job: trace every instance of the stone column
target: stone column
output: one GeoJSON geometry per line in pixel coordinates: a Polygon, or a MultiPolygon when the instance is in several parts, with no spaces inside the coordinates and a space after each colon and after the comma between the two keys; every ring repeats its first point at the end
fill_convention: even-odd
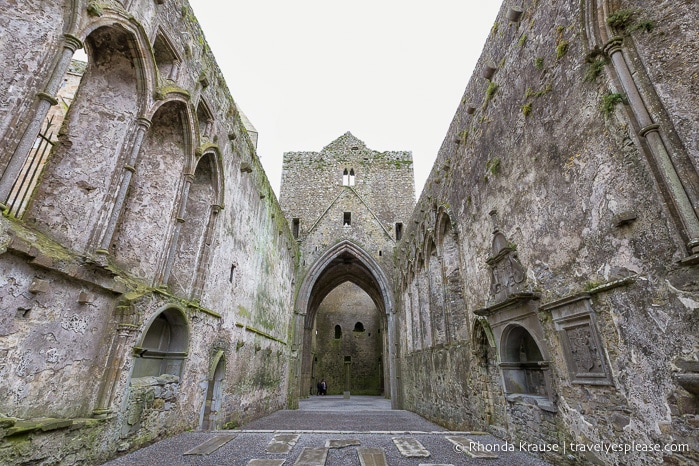
{"type": "Polygon", "coordinates": [[[158,285],[166,285],[169,279],[169,278],[179,243],[179,237],[182,226],[185,221],[186,209],[190,187],[194,180],[194,174],[184,174],[184,182],[181,199],[176,219],[176,222],[166,258],[159,281],[158,285]]]}
{"type": "Polygon", "coordinates": [[[63,79],[69,68],[73,54],[77,50],[83,48],[83,42],[73,35],[65,34],[62,52],[48,82],[43,91],[37,94],[38,101],[35,113],[19,142],[4,172],[0,178],[0,212],[8,209],[6,203],[11,190],[40,131],[50,107],[58,103],[55,97],[59,89],[63,79]]]}
{"type": "Polygon", "coordinates": [[[670,195],[689,239],[687,247],[690,254],[699,254],[699,219],[686,192],[659,131],[659,125],[654,123],[639,92],[622,51],[622,38],[613,38],[605,47],[605,52],[610,58],[618,75],[627,97],[631,108],[641,127],[639,135],[647,140],[649,146],[662,180],[670,195]]]}
{"type": "Polygon", "coordinates": [[[345,368],[345,389],[343,394],[343,398],[346,399],[350,399],[351,383],[351,361],[346,361],[344,362],[345,368]]]}
{"type": "Polygon", "coordinates": [[[97,401],[97,406],[93,411],[93,417],[103,418],[107,416],[112,412],[111,405],[115,389],[123,366],[126,353],[126,344],[132,335],[139,327],[135,325],[122,323],[118,325],[117,333],[113,338],[112,343],[108,357],[107,367],[101,381],[97,401]]]}
{"type": "Polygon", "coordinates": [[[308,328],[304,325],[303,328],[303,348],[301,354],[302,359],[301,362],[300,391],[300,398],[307,398],[310,394],[311,384],[312,348],[312,334],[313,330],[312,327],[308,328]]]}
{"type": "Polygon", "coordinates": [[[133,143],[128,157],[117,193],[107,223],[102,231],[96,252],[100,254],[109,254],[110,245],[119,220],[123,212],[126,198],[133,176],[145,135],[150,127],[151,123],[148,119],[142,118],[136,120],[137,125],[133,143]]]}
{"type": "Polygon", "coordinates": [[[206,231],[205,232],[203,245],[198,258],[197,259],[196,276],[192,293],[192,297],[196,299],[201,296],[204,286],[210,253],[210,246],[213,240],[213,235],[215,230],[215,226],[217,222],[218,216],[222,208],[220,205],[211,205],[210,213],[206,231]]]}

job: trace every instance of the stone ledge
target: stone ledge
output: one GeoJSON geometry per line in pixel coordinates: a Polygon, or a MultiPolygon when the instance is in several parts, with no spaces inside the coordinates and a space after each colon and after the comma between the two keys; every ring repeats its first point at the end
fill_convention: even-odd
{"type": "Polygon", "coordinates": [[[69,428],[72,430],[87,427],[93,427],[103,421],[100,420],[81,418],[72,419],[50,418],[39,418],[26,420],[22,420],[15,418],[0,418],[0,429],[6,428],[6,430],[0,430],[0,438],[5,438],[35,432],[47,432],[55,430],[69,428]]]}
{"type": "Polygon", "coordinates": [[[34,266],[54,271],[64,275],[93,285],[116,294],[123,294],[128,290],[123,283],[114,279],[119,275],[96,263],[91,259],[66,248],[51,238],[20,223],[8,221],[8,232],[10,239],[7,245],[7,251],[29,259],[28,263],[34,266]]]}

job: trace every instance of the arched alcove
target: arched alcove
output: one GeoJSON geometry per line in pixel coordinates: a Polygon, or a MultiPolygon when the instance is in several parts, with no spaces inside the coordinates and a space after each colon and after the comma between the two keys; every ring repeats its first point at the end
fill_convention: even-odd
{"type": "Polygon", "coordinates": [[[444,286],[442,271],[442,266],[435,243],[430,238],[426,257],[429,259],[427,264],[430,306],[429,305],[430,314],[429,318],[431,322],[433,340],[433,344],[437,345],[447,343],[448,337],[446,321],[444,286]]]}
{"type": "Polygon", "coordinates": [[[68,247],[83,251],[112,189],[111,184],[115,170],[122,170],[118,162],[123,162],[124,150],[137,128],[136,120],[145,100],[141,56],[136,38],[120,26],[103,26],[94,30],[85,41],[88,64],[73,102],[68,111],[56,144],[49,159],[33,200],[25,217],[42,229],[50,230],[52,235],[68,247]]]}
{"type": "Polygon", "coordinates": [[[167,308],[153,318],[145,331],[140,343],[134,349],[135,358],[132,378],[137,378],[167,374],[181,376],[184,359],[187,355],[189,343],[189,330],[186,317],[178,308],[167,308]]]}
{"type": "Polygon", "coordinates": [[[214,117],[209,105],[204,99],[201,99],[197,107],[197,117],[200,140],[211,140],[213,136],[214,124],[214,117]]]}
{"type": "Polygon", "coordinates": [[[174,99],[165,103],[159,107],[152,118],[151,125],[143,143],[136,168],[121,217],[112,242],[111,251],[119,263],[125,266],[137,276],[148,279],[153,279],[166,252],[168,241],[173,232],[177,218],[176,206],[178,201],[178,193],[184,180],[182,174],[191,149],[188,136],[190,130],[186,104],[174,99]]]}
{"type": "Polygon", "coordinates": [[[431,312],[429,273],[427,269],[428,265],[425,260],[421,252],[417,259],[416,284],[419,306],[418,311],[421,333],[422,349],[428,348],[433,345],[433,338],[431,312]]]}
{"type": "Polygon", "coordinates": [[[200,425],[202,430],[215,430],[220,428],[221,418],[221,412],[223,397],[223,392],[222,388],[225,377],[226,367],[226,360],[223,351],[218,351],[211,364],[212,368],[208,377],[206,395],[200,425]]]}
{"type": "Polygon", "coordinates": [[[445,293],[449,298],[445,305],[445,309],[447,329],[452,339],[461,340],[468,338],[469,327],[463,290],[463,282],[461,272],[461,262],[457,236],[452,226],[451,219],[446,212],[442,211],[438,221],[438,249],[441,253],[442,274],[444,281],[445,293]]]}
{"type": "MultiPolygon", "coordinates": [[[[216,153],[212,152],[204,155],[198,161],[195,172],[185,198],[180,201],[185,203],[184,214],[181,222],[173,265],[169,275],[168,286],[175,292],[179,294],[189,294],[192,290],[196,278],[198,274],[198,267],[206,242],[206,235],[208,227],[214,215],[214,210],[218,205],[217,193],[218,167],[216,163],[216,153]]],[[[206,268],[206,263],[201,265],[206,268]]]]}
{"type": "Polygon", "coordinates": [[[548,366],[535,339],[525,328],[519,325],[510,325],[503,332],[501,339],[501,367],[503,375],[505,390],[508,395],[517,394],[524,394],[545,397],[549,397],[549,392],[544,371],[548,366]]]}
{"type": "Polygon", "coordinates": [[[153,50],[154,56],[161,80],[176,82],[179,76],[179,71],[181,60],[178,56],[172,43],[164,32],[161,29],[156,36],[153,46],[153,50]]]}

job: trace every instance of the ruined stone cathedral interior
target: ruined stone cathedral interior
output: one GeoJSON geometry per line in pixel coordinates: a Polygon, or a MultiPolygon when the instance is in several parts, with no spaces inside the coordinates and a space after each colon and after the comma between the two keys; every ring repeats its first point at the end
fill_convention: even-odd
{"type": "MultiPolygon", "coordinates": [[[[0,2],[0,385],[0,464],[93,464],[185,430],[233,428],[282,408],[296,408],[324,376],[332,393],[384,395],[396,409],[407,409],[450,429],[481,430],[512,441],[578,441],[690,445],[689,451],[589,454],[571,460],[599,464],[688,464],[699,461],[699,124],[699,10],[692,0],[505,0],[466,88],[422,192],[415,196],[411,153],[396,140],[396,151],[378,152],[349,131],[315,151],[285,153],[279,200],[271,188],[256,152],[256,131],[235,104],[187,0],[48,0],[40,2],[0,2]],[[87,64],[73,59],[80,48],[87,54],[87,64]]],[[[547,461],[572,461],[549,453],[547,461]]]]}

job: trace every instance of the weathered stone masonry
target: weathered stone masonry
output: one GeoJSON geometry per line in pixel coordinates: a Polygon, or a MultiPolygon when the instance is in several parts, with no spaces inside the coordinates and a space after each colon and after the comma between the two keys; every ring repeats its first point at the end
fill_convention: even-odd
{"type": "Polygon", "coordinates": [[[395,239],[400,236],[414,205],[414,184],[411,153],[396,151],[379,152],[371,149],[350,133],[345,133],[318,152],[285,152],[280,199],[280,203],[299,245],[299,262],[295,308],[293,345],[298,352],[296,371],[298,379],[290,381],[292,406],[297,398],[312,392],[318,380],[326,377],[332,394],[348,392],[379,394],[383,392],[397,407],[400,402],[399,376],[396,372],[396,331],[393,319],[394,299],[392,288],[395,239]],[[354,332],[354,325],[361,320],[372,323],[367,332],[354,332]],[[341,337],[334,338],[336,324],[340,326],[341,337]]]}
{"type": "Polygon", "coordinates": [[[565,442],[688,445],[688,451],[623,454],[587,454],[553,460],[607,463],[697,461],[696,385],[698,284],[697,203],[697,129],[689,108],[697,108],[697,62],[697,14],[686,2],[600,2],[505,2],[446,137],[399,250],[398,308],[405,407],[451,427],[485,429],[510,440],[561,445],[565,442]]]}
{"type": "Polygon", "coordinates": [[[229,428],[284,407],[294,407],[324,376],[333,392],[384,393],[393,403],[456,430],[486,430],[508,441],[558,445],[574,443],[676,446],[680,451],[546,454],[555,463],[640,464],[697,462],[699,358],[699,124],[698,14],[691,2],[663,0],[505,1],[420,196],[415,202],[411,152],[377,152],[348,132],[318,151],[285,153],[281,195],[278,203],[255,153],[255,133],[230,95],[187,2],[179,0],[65,1],[7,3],[0,8],[0,273],[0,439],[0,463],[91,464],[183,430],[229,428]],[[81,47],[87,52],[87,65],[72,60],[81,47]]]}
{"type": "Polygon", "coordinates": [[[148,442],[186,429],[230,427],[285,406],[289,360],[288,328],[297,249],[243,123],[187,2],[128,1],[92,2],[73,1],[5,6],[0,14],[2,77],[2,119],[0,125],[0,196],[6,213],[0,222],[0,361],[1,422],[0,462],[95,463],[148,442]],[[84,47],[89,60],[83,71],[72,60],[74,51],[84,47]],[[42,142],[41,133],[50,141],[47,159],[39,159],[36,148],[42,142]],[[53,137],[43,131],[53,116],[53,137]]]}

